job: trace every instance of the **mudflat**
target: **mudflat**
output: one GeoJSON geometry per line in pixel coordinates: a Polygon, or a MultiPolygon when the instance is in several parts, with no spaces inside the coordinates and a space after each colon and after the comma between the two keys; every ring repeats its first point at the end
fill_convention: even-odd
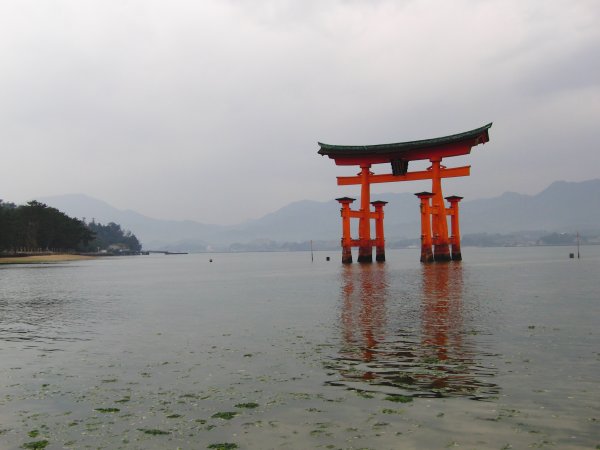
{"type": "Polygon", "coordinates": [[[75,254],[53,254],[51,255],[39,255],[29,256],[7,257],[0,257],[0,264],[25,264],[48,263],[61,262],[66,261],[85,260],[95,258],[92,256],[81,255],[75,254]]]}

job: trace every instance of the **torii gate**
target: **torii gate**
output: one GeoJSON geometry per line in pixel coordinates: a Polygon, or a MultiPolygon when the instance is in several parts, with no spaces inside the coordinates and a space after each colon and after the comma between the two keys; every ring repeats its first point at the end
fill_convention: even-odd
{"type": "Polygon", "coordinates": [[[337,198],[341,205],[343,232],[341,241],[342,247],[342,263],[352,263],[351,247],[359,247],[358,262],[372,262],[372,246],[376,247],[376,261],[385,261],[385,243],[383,221],[384,217],[383,208],[386,202],[370,202],[370,184],[432,179],[432,191],[417,193],[421,203],[421,262],[461,260],[458,204],[462,197],[453,196],[445,198],[450,202],[449,208],[445,207],[441,183],[442,178],[469,176],[470,166],[447,168],[441,164],[443,158],[469,154],[472,147],[489,141],[490,123],[477,129],[444,137],[400,143],[360,146],[332,145],[318,142],[320,149],[318,153],[334,160],[335,164],[344,166],[353,165],[359,166],[361,170],[357,176],[337,177],[337,185],[361,185],[360,210],[351,210],[350,205],[355,199],[347,197],[337,198]],[[416,160],[429,160],[432,166],[423,171],[408,172],[408,163],[416,160]],[[374,174],[369,170],[373,164],[391,163],[392,174],[374,174]],[[350,218],[359,218],[359,239],[352,239],[350,233],[350,218]],[[376,238],[371,240],[371,218],[376,220],[376,238]],[[451,224],[452,235],[448,237],[447,215],[452,217],[451,224]],[[375,211],[371,211],[371,203],[375,211]]]}

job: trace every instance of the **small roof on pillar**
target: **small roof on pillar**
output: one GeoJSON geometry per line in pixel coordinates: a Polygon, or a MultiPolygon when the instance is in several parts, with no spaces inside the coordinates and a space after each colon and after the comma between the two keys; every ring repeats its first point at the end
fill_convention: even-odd
{"type": "Polygon", "coordinates": [[[382,163],[394,160],[403,160],[407,161],[421,159],[427,159],[433,156],[455,156],[469,153],[472,147],[489,141],[489,135],[488,130],[492,127],[492,122],[477,129],[447,136],[421,140],[396,143],[358,146],[354,145],[334,145],[318,142],[320,149],[318,153],[336,160],[336,164],[355,164],[362,162],[382,163]]]}

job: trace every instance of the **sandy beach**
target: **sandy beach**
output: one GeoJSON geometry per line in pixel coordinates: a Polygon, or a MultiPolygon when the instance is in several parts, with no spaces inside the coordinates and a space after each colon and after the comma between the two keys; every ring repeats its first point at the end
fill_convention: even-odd
{"type": "Polygon", "coordinates": [[[93,256],[89,256],[73,254],[55,254],[51,255],[41,255],[17,257],[0,257],[0,264],[25,264],[48,263],[62,262],[67,261],[86,260],[94,258],[93,256]]]}

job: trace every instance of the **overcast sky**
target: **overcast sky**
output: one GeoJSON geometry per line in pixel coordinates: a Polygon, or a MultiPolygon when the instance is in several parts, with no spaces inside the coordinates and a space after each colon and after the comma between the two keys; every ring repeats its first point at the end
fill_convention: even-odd
{"type": "MultiPolygon", "coordinates": [[[[471,163],[471,177],[445,180],[445,195],[457,194],[469,199],[495,196],[507,191],[535,194],[555,180],[577,181],[599,177],[600,79],[600,3],[596,0],[406,0],[402,1],[370,0],[130,0],[0,0],[0,198],[19,203],[38,197],[79,192],[156,218],[191,219],[207,223],[229,224],[259,217],[298,199],[325,200],[359,193],[355,187],[337,187],[334,177],[356,172],[317,154],[319,141],[334,144],[376,144],[431,138],[471,130],[493,121],[489,143],[475,147],[469,157],[443,160],[448,167],[471,163]]],[[[416,192],[430,186],[420,183],[397,183],[374,186],[376,192],[416,192]]]]}

